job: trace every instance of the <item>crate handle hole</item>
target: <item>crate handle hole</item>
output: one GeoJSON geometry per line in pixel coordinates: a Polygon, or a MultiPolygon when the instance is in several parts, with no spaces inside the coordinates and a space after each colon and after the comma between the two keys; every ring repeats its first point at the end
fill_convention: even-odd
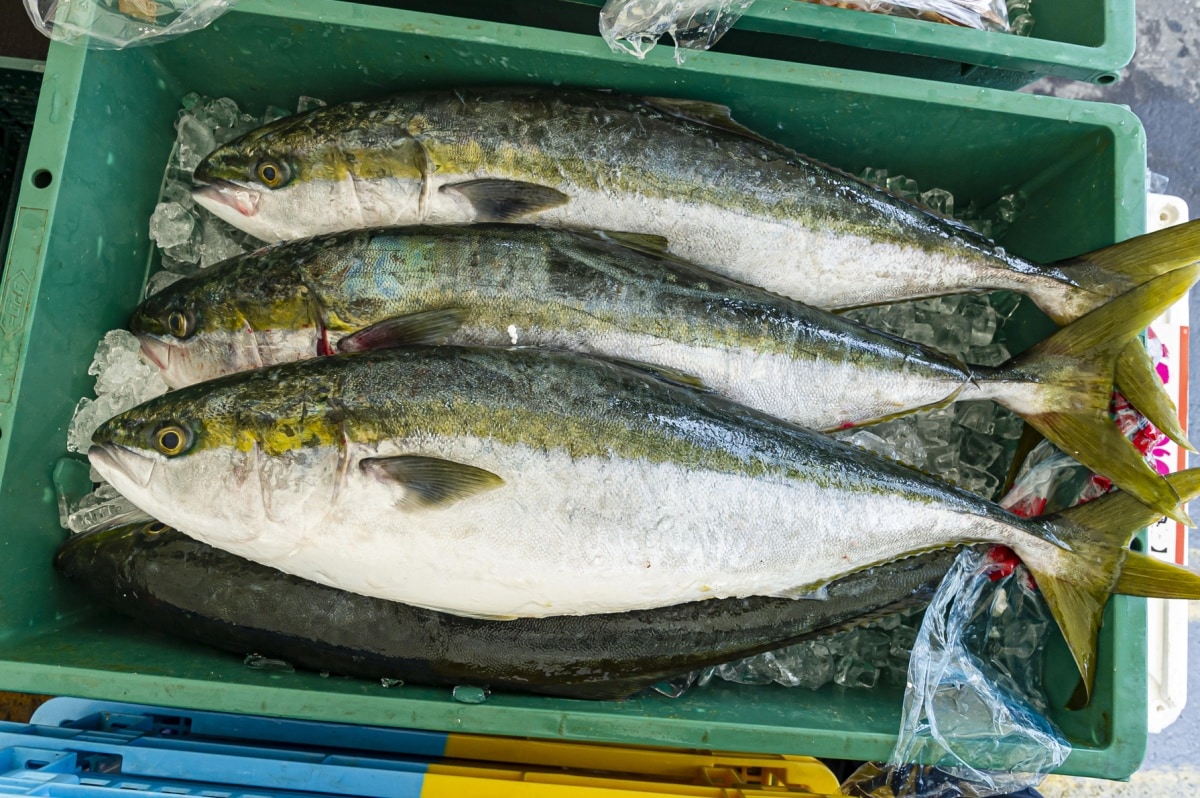
{"type": "Polygon", "coordinates": [[[34,172],[31,179],[32,184],[39,189],[44,189],[50,186],[53,180],[52,174],[48,170],[42,169],[34,172]]]}

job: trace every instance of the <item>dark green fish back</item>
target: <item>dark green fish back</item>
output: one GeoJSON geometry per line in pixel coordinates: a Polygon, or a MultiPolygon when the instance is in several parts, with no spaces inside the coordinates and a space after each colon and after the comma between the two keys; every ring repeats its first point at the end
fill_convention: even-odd
{"type": "Polygon", "coordinates": [[[150,534],[142,525],[68,538],[56,556],[57,569],[111,607],[154,628],[243,655],[253,652],[286,660],[297,667],[369,679],[398,678],[413,684],[444,685],[470,684],[578,698],[619,698],[689,670],[751,655],[928,600],[956,554],[945,550],[902,560],[832,583],[826,601],[759,598],[714,600],[649,611],[495,622],[452,616],[327,588],[235,557],[170,529],[150,534]]]}

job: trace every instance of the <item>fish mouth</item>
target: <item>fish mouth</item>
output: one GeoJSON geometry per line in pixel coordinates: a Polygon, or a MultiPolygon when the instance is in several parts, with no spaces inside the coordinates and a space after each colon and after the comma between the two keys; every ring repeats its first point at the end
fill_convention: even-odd
{"type": "MultiPolygon", "coordinates": [[[[91,446],[88,451],[89,462],[103,475],[119,474],[141,488],[147,487],[153,475],[155,464],[153,460],[129,448],[116,444],[96,445],[91,446]]],[[[114,481],[109,477],[108,482],[114,481]]]]}
{"type": "Polygon", "coordinates": [[[192,190],[192,197],[198,204],[217,214],[222,207],[231,208],[244,217],[253,217],[257,212],[262,192],[242,186],[227,180],[214,179],[192,190]]]}
{"type": "Polygon", "coordinates": [[[168,371],[171,359],[172,347],[160,340],[149,336],[139,336],[141,353],[164,373],[168,371]]]}

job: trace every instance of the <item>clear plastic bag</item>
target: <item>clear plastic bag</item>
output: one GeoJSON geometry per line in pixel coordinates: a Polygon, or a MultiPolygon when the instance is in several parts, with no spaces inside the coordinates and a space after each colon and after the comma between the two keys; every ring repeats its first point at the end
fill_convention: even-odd
{"type": "Polygon", "coordinates": [[[708,50],[726,33],[755,0],[608,0],[600,13],[600,34],[615,52],[626,52],[642,59],[655,46],[662,35],[669,34],[674,42],[676,62],[683,62],[683,49],[708,50]]]}
{"type": "Polygon", "coordinates": [[[818,4],[912,18],[985,30],[1014,32],[1009,20],[1027,13],[1028,3],[1023,1],[1018,9],[1019,0],[1008,3],[1004,0],[803,0],[818,4]]]}
{"type": "Polygon", "coordinates": [[[1041,686],[1042,654],[1052,620],[1024,568],[1002,549],[965,549],[948,573],[926,613],[910,661],[899,738],[887,765],[871,763],[859,769],[843,786],[843,794],[875,798],[892,794],[902,798],[981,797],[1007,794],[1034,785],[1066,759],[1071,746],[1042,714],[1047,707],[1041,686]]]}
{"type": "Polygon", "coordinates": [[[228,10],[237,0],[24,0],[25,7],[35,27],[43,34],[56,41],[99,49],[117,49],[148,44],[175,37],[206,27],[228,10]]]}
{"type": "MultiPolygon", "coordinates": [[[[752,4],[754,0],[608,0],[600,13],[600,34],[615,52],[626,52],[642,59],[665,33],[674,40],[676,61],[682,63],[685,50],[708,50],[730,29],[752,4]]],[[[916,18],[972,28],[1027,35],[1033,26],[1029,0],[796,0],[870,12],[916,18]]]]}

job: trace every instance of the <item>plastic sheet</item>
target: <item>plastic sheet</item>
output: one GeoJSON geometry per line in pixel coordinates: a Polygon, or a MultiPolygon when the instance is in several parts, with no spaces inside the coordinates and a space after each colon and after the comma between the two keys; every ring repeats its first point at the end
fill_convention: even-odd
{"type": "Polygon", "coordinates": [[[53,40],[100,49],[117,49],[148,44],[175,37],[206,27],[228,10],[237,0],[24,0],[25,7],[34,25],[39,31],[53,40]]]}
{"type": "MultiPolygon", "coordinates": [[[[674,41],[676,61],[682,63],[685,50],[708,50],[730,29],[755,0],[608,0],[600,13],[599,32],[613,50],[644,58],[665,33],[674,41]]],[[[1027,35],[1034,25],[1029,9],[1031,0],[890,0],[797,0],[825,5],[920,19],[973,28],[1027,35]]]]}
{"type": "Polygon", "coordinates": [[[1041,683],[1043,648],[1052,619],[1023,567],[1003,549],[967,549],[958,557],[929,607],[912,650],[898,742],[887,765],[867,764],[843,784],[844,794],[875,798],[892,795],[907,798],[980,798],[1008,794],[1039,783],[1044,775],[1065,761],[1071,747],[1041,713],[1046,709],[1041,683]]]}
{"type": "Polygon", "coordinates": [[[1032,26],[1032,19],[1028,14],[1028,3],[1023,0],[1013,0],[1006,4],[1005,0],[803,0],[817,4],[920,19],[972,28],[1005,32],[1027,33],[1010,22],[1010,18],[1022,28],[1027,24],[1032,26]]]}
{"type": "Polygon", "coordinates": [[[682,49],[708,50],[726,33],[755,0],[608,0],[600,13],[600,34],[615,52],[626,52],[642,59],[657,43],[664,34],[670,35],[675,45],[676,62],[683,63],[682,49]]]}

